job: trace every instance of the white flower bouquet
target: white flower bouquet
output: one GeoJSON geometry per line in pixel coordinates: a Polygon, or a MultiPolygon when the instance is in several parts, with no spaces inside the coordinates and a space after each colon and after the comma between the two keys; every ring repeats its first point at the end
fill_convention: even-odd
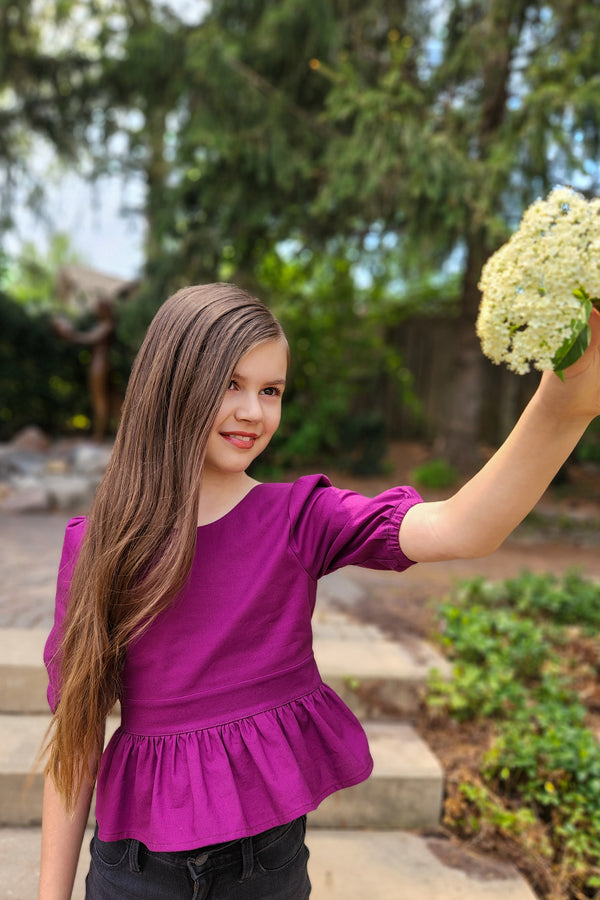
{"type": "Polygon", "coordinates": [[[593,307],[600,305],[600,197],[588,201],[580,194],[566,187],[558,187],[544,200],[538,200],[527,209],[517,231],[484,265],[479,285],[482,297],[476,328],[484,353],[495,363],[504,362],[519,375],[528,372],[532,364],[537,370],[554,370],[559,376],[585,352],[590,340],[589,318],[593,307]]]}

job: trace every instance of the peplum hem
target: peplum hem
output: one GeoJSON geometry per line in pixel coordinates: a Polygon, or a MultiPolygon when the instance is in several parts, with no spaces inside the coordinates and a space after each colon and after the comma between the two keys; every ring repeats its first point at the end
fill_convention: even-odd
{"type": "Polygon", "coordinates": [[[365,733],[356,717],[330,687],[321,682],[315,689],[294,700],[234,721],[195,730],[159,735],[137,734],[119,727],[103,753],[97,787],[96,813],[101,841],[135,838],[154,851],[189,850],[251,835],[290,821],[316,808],[323,799],[338,790],[359,783],[370,775],[373,765],[365,733]]]}

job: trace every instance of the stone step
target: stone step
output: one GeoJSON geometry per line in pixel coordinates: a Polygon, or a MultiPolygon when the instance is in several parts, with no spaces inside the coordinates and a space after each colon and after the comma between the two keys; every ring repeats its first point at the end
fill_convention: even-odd
{"type": "Polygon", "coordinates": [[[375,721],[363,723],[368,739],[374,763],[373,773],[367,781],[329,796],[309,817],[313,827],[332,828],[418,829],[435,828],[439,825],[443,799],[444,775],[438,759],[409,724],[375,721]]]}
{"type": "MultiPolygon", "coordinates": [[[[316,827],[369,828],[434,828],[439,822],[443,791],[443,774],[439,763],[425,744],[409,725],[384,722],[365,723],[374,762],[374,772],[366,782],[335,794],[325,800],[311,816],[311,823],[316,827]]],[[[0,826],[24,826],[37,824],[41,821],[42,773],[30,775],[49,720],[45,715],[5,715],[0,715],[0,826]]],[[[112,716],[107,731],[107,740],[119,721],[112,716]]]]}
{"type": "MultiPolygon", "coordinates": [[[[405,645],[388,640],[374,627],[354,624],[344,616],[331,613],[314,617],[314,652],[324,681],[332,687],[361,719],[406,717],[414,713],[428,673],[433,667],[447,674],[449,665],[433,648],[417,640],[405,645]]],[[[47,711],[46,695],[47,677],[41,657],[48,631],[39,629],[0,629],[0,713],[34,713],[47,711]]]]}
{"type": "MultiPolygon", "coordinates": [[[[312,886],[311,900],[438,900],[535,900],[535,894],[511,865],[471,854],[445,840],[428,838],[401,831],[344,831],[313,829],[309,826],[306,840],[310,850],[309,870],[312,886]]],[[[2,872],[3,896],[12,900],[29,900],[37,895],[39,866],[40,829],[36,828],[0,829],[0,868],[2,872]]],[[[85,875],[89,865],[89,831],[84,841],[72,900],[83,900],[85,875]]]]}
{"type": "Polygon", "coordinates": [[[435,668],[446,677],[450,677],[451,667],[446,659],[427,643],[415,637],[402,643],[388,639],[373,625],[355,624],[344,615],[328,612],[324,614],[316,613],[313,625],[315,657],[324,681],[334,689],[359,718],[367,720],[404,718],[413,716],[419,705],[429,673],[435,668]]]}
{"type": "Polygon", "coordinates": [[[48,635],[48,630],[30,629],[0,629],[0,713],[48,713],[48,704],[46,698],[48,679],[42,657],[45,641],[48,635]]]}

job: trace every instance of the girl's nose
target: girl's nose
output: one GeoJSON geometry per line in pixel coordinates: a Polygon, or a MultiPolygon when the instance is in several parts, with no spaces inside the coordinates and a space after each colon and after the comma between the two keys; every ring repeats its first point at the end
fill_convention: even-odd
{"type": "Polygon", "coordinates": [[[251,421],[258,421],[262,416],[262,410],[259,399],[256,395],[240,393],[238,403],[236,408],[235,415],[238,420],[251,421]]]}

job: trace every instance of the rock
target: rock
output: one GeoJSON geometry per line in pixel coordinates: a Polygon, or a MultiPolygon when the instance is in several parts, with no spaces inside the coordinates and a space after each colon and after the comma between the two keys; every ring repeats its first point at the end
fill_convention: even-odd
{"type": "Polygon", "coordinates": [[[64,459],[59,458],[49,459],[46,464],[45,469],[46,472],[52,474],[65,474],[68,470],[69,467],[67,461],[64,459]]]}
{"type": "Polygon", "coordinates": [[[80,509],[85,508],[89,505],[96,485],[91,484],[88,478],[78,475],[48,475],[43,480],[43,485],[49,494],[51,506],[62,510],[80,509]]]}
{"type": "Polygon", "coordinates": [[[43,452],[25,447],[31,437],[32,446],[37,436],[40,447],[46,436],[37,429],[25,429],[14,441],[0,445],[0,509],[4,512],[42,511],[56,509],[80,513],[87,510],[108,463],[112,450],[112,444],[97,445],[87,442],[62,441],[50,446],[43,452]]]}
{"type": "Polygon", "coordinates": [[[71,456],[72,464],[76,472],[91,475],[102,475],[106,469],[112,450],[112,446],[97,445],[91,444],[80,444],[73,449],[71,456]]]}
{"type": "Polygon", "coordinates": [[[50,447],[50,440],[40,428],[34,425],[23,428],[13,438],[10,445],[17,450],[34,452],[39,454],[46,453],[50,447]]]}
{"type": "Polygon", "coordinates": [[[46,461],[44,456],[37,452],[12,448],[4,450],[0,456],[0,479],[5,480],[11,480],[15,477],[35,477],[44,470],[46,461]]]}
{"type": "Polygon", "coordinates": [[[4,498],[0,499],[0,508],[3,513],[23,513],[42,512],[47,511],[50,507],[50,498],[47,490],[42,485],[38,485],[24,488],[20,490],[8,493],[4,498]]]}

